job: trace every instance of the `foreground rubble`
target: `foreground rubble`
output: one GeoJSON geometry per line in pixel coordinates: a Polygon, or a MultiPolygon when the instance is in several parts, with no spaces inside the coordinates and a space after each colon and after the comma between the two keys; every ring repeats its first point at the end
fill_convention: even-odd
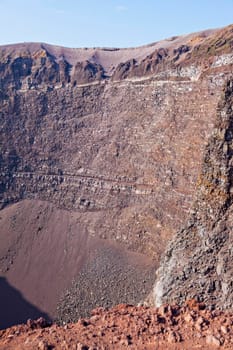
{"type": "Polygon", "coordinates": [[[61,326],[54,324],[50,325],[42,318],[36,321],[28,320],[27,324],[16,326],[0,331],[0,349],[5,350],[12,349],[16,350],[25,349],[38,349],[42,350],[55,349],[93,350],[98,349],[164,349],[212,349],[216,348],[227,349],[233,349],[233,314],[215,310],[208,310],[204,305],[191,300],[182,307],[177,306],[164,305],[159,308],[136,306],[121,304],[109,310],[98,308],[92,311],[92,316],[88,319],[81,319],[76,323],[72,323],[61,326]]]}

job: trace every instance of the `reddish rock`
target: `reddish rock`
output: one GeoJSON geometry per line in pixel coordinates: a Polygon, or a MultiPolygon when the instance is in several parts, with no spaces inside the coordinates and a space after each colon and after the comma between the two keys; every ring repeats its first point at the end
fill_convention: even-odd
{"type": "MultiPolygon", "coordinates": [[[[25,347],[29,350],[39,349],[44,350],[52,348],[56,350],[81,349],[107,349],[111,350],[129,348],[141,350],[146,349],[151,350],[157,347],[159,349],[174,349],[174,345],[179,349],[188,350],[196,348],[202,348],[206,350],[212,350],[219,347],[225,350],[231,350],[233,346],[233,330],[230,326],[226,333],[223,325],[233,322],[233,314],[220,311],[215,313],[199,308],[196,303],[195,309],[188,308],[190,313],[195,313],[196,319],[196,324],[204,325],[198,330],[193,326],[193,322],[187,319],[187,306],[181,307],[173,306],[169,306],[169,310],[176,310],[176,313],[173,315],[175,322],[170,325],[170,315],[165,311],[162,325],[161,323],[147,321],[158,319],[161,315],[161,309],[139,307],[127,305],[120,305],[108,310],[102,310],[102,316],[91,321],[87,318],[84,322],[79,322],[63,326],[54,325],[42,329],[38,328],[31,329],[31,326],[23,325],[10,328],[0,332],[0,349],[8,349],[21,350],[25,347]],[[203,326],[208,323],[208,330],[203,326]]],[[[163,307],[167,310],[168,304],[163,307]]]]}

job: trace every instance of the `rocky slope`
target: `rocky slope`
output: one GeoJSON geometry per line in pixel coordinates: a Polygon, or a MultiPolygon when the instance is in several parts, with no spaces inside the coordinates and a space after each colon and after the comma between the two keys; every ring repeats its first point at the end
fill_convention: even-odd
{"type": "Polygon", "coordinates": [[[82,313],[83,307],[75,298],[76,293],[90,297],[84,276],[96,277],[100,293],[110,287],[97,303],[106,306],[120,302],[137,302],[145,297],[152,285],[156,268],[168,241],[184,222],[191,205],[205,145],[213,128],[216,107],[225,81],[232,71],[233,26],[169,39],[140,48],[126,49],[69,49],[34,43],[4,46],[0,48],[0,141],[0,194],[1,208],[0,247],[1,275],[15,288],[22,292],[31,304],[55,318],[58,299],[61,306],[68,302],[77,304],[76,317],[82,313]],[[121,300],[117,278],[112,279],[103,267],[107,264],[109,272],[115,267],[116,275],[121,271],[126,281],[128,300],[121,300]],[[145,279],[145,285],[135,298],[140,283],[130,283],[145,279]],[[116,294],[111,294],[111,288],[117,290],[116,294]],[[38,275],[43,283],[39,284],[38,275]]]}
{"type": "Polygon", "coordinates": [[[28,318],[38,318],[43,311],[48,314],[42,317],[61,319],[67,321],[86,315],[88,311],[100,304],[106,307],[119,303],[123,300],[129,303],[139,303],[152,288],[155,277],[154,261],[142,254],[128,251],[125,247],[110,240],[102,240],[77,231],[78,213],[58,209],[53,205],[46,202],[25,200],[6,208],[1,212],[1,227],[6,230],[7,236],[1,230],[0,259],[0,271],[4,279],[0,279],[0,291],[1,295],[0,304],[1,313],[0,322],[0,329],[20,322],[26,322],[28,318]],[[59,300],[60,304],[57,310],[59,300]]]}
{"type": "Polygon", "coordinates": [[[197,181],[197,192],[191,216],[186,227],[177,234],[169,245],[162,264],[158,272],[158,279],[154,291],[155,302],[158,304],[167,300],[181,302],[186,299],[194,297],[215,307],[227,309],[231,309],[233,304],[232,269],[233,260],[232,255],[232,194],[233,190],[232,185],[233,161],[232,157],[233,135],[233,83],[231,79],[227,84],[224,94],[218,106],[218,110],[216,124],[205,151],[202,169],[197,181]]]}
{"type": "Polygon", "coordinates": [[[101,308],[92,311],[92,316],[88,319],[81,319],[75,324],[70,324],[60,327],[56,325],[49,326],[45,320],[39,319],[36,321],[28,320],[27,325],[15,326],[6,330],[0,331],[0,346],[2,350],[19,350],[23,349],[32,350],[36,349],[43,350],[53,349],[62,350],[90,350],[99,349],[103,350],[114,349],[133,349],[138,350],[167,349],[188,350],[201,348],[207,350],[211,350],[219,348],[224,349],[232,349],[233,343],[233,314],[206,310],[204,306],[191,301],[182,307],[165,305],[158,309],[152,308],[135,307],[128,305],[120,305],[108,310],[101,308]]]}

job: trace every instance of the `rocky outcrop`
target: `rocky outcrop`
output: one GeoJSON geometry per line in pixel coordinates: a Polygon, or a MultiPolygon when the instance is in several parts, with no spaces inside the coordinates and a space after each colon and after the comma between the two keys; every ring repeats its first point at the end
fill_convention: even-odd
{"type": "Polygon", "coordinates": [[[224,79],[221,73],[202,81],[194,82],[156,82],[115,84],[67,87],[44,92],[35,90],[17,93],[1,103],[2,128],[1,133],[2,146],[1,151],[1,197],[2,207],[22,199],[32,199],[49,200],[61,208],[79,210],[83,215],[83,230],[103,238],[113,238],[125,244],[133,250],[149,253],[155,257],[164,249],[163,245],[172,232],[179,228],[191,204],[195,181],[200,163],[204,143],[212,128],[214,110],[224,79]],[[164,235],[164,239],[158,242],[158,238],[164,235]]]}
{"type": "Polygon", "coordinates": [[[23,44],[1,47],[0,92],[1,141],[0,203],[2,208],[23,199],[49,200],[59,207],[85,213],[82,230],[103,238],[113,238],[133,250],[148,253],[158,260],[167,240],[180,226],[190,207],[196,179],[199,170],[204,144],[213,127],[214,111],[225,79],[231,71],[232,58],[229,53],[229,45],[218,49],[217,53],[213,50],[211,58],[194,54],[197,43],[201,47],[213,44],[222,34],[230,42],[230,27],[224,30],[173,38],[138,49],[66,49],[43,44],[23,44]]]}
{"type": "MultiPolygon", "coordinates": [[[[191,206],[206,142],[213,128],[216,107],[225,81],[232,71],[232,26],[219,30],[212,30],[169,39],[139,48],[125,49],[71,49],[44,44],[28,43],[0,47],[0,141],[0,190],[1,222],[0,260],[4,262],[1,274],[19,290],[23,290],[27,279],[27,286],[34,285],[37,268],[37,247],[43,238],[41,261],[51,266],[51,251],[56,251],[59,257],[57,265],[66,267],[73,274],[65,274],[63,269],[58,273],[56,268],[41,275],[45,281],[53,280],[56,297],[53,290],[30,289],[29,301],[37,306],[38,300],[43,303],[43,311],[48,312],[49,301],[54,300],[52,316],[58,299],[64,290],[68,290],[71,303],[77,303],[74,296],[82,283],[84,275],[79,275],[82,266],[76,263],[81,257],[79,247],[85,253],[90,244],[82,245],[87,239],[103,247],[111,243],[127,256],[139,254],[153,259],[148,270],[148,276],[157,268],[160,257],[173,234],[182,226],[191,206]],[[44,213],[56,212],[56,231],[48,217],[44,215],[43,226],[39,224],[36,211],[42,200],[45,206],[44,213]],[[75,255],[64,254],[64,239],[67,252],[71,251],[75,255]],[[69,236],[71,225],[75,245],[69,236]],[[68,260],[62,264],[63,258],[68,260]]],[[[140,281],[143,264],[136,268],[132,268],[126,269],[120,265],[123,276],[128,279],[130,287],[128,302],[138,301],[133,280],[140,281]]],[[[122,294],[117,291],[111,300],[106,297],[106,305],[120,301],[122,294]]],[[[91,266],[87,264],[86,269],[91,276],[96,272],[94,258],[91,266]]],[[[139,299],[149,290],[148,277],[139,299]]],[[[101,256],[100,273],[104,272],[104,260],[101,256]]],[[[115,263],[112,255],[108,253],[108,259],[115,263]]],[[[66,300],[62,298],[62,304],[66,306],[66,300]]]]}
{"type": "Polygon", "coordinates": [[[219,348],[226,350],[232,349],[233,343],[232,338],[233,334],[232,329],[233,316],[232,313],[210,311],[204,305],[190,301],[182,307],[175,305],[164,305],[157,309],[122,304],[108,310],[100,307],[92,311],[91,317],[79,319],[77,323],[72,323],[59,326],[56,323],[51,325],[42,318],[35,321],[28,320],[27,324],[9,328],[0,332],[0,348],[6,350],[10,349],[19,350],[26,348],[30,350],[38,349],[45,350],[52,348],[57,350],[70,349],[84,350],[105,349],[113,350],[118,349],[127,349],[129,348],[141,350],[148,349],[165,349],[169,350],[178,349],[188,350],[192,349],[201,348],[208,350],[219,348]]]}
{"type": "Polygon", "coordinates": [[[139,77],[143,77],[150,76],[157,73],[165,70],[165,65],[168,70],[169,65],[168,62],[170,63],[170,58],[168,54],[168,50],[161,48],[155,50],[152,54],[149,55],[139,63],[134,59],[119,64],[116,68],[112,77],[113,80],[120,80],[128,78],[139,77]]]}
{"type": "Polygon", "coordinates": [[[4,50],[1,55],[1,68],[0,66],[1,76],[0,87],[1,91],[9,92],[17,90],[36,88],[37,86],[46,85],[49,87],[49,84],[54,84],[58,83],[61,79],[66,82],[67,78],[67,62],[63,61],[58,64],[54,61],[53,57],[46,52],[46,51],[42,49],[33,55],[26,53],[22,53],[12,56],[4,53],[4,50]]]}
{"type": "Polygon", "coordinates": [[[202,169],[197,181],[196,199],[187,226],[174,237],[168,248],[158,273],[158,278],[154,290],[154,299],[156,304],[169,301],[182,302],[186,299],[195,298],[205,302],[210,306],[227,309],[233,307],[232,265],[233,261],[232,254],[232,224],[233,220],[232,201],[232,180],[233,112],[233,83],[231,79],[227,84],[224,94],[218,106],[216,124],[205,151],[202,169]]]}
{"type": "Polygon", "coordinates": [[[95,64],[88,61],[84,61],[86,62],[79,62],[75,65],[73,74],[72,75],[72,81],[73,85],[79,84],[83,84],[101,80],[105,78],[104,71],[103,67],[99,64],[95,64]]]}

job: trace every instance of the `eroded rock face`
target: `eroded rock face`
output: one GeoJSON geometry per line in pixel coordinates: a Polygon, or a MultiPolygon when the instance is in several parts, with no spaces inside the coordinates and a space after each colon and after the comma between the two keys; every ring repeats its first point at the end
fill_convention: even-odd
{"type": "Polygon", "coordinates": [[[159,304],[169,300],[180,302],[190,298],[197,298],[213,306],[221,308],[232,308],[233,304],[232,267],[233,263],[232,244],[232,185],[233,109],[233,83],[231,79],[227,85],[223,96],[218,106],[216,124],[212,135],[206,148],[202,169],[197,181],[197,192],[191,216],[186,227],[179,232],[173,239],[168,248],[161,266],[158,272],[158,280],[155,285],[154,294],[155,303],[159,304]]]}
{"type": "Polygon", "coordinates": [[[111,238],[123,243],[132,250],[144,252],[157,258],[164,249],[167,240],[181,225],[191,204],[195,181],[198,173],[204,144],[213,127],[214,111],[224,82],[231,69],[232,60],[228,54],[231,47],[232,27],[228,27],[223,30],[194,34],[181,38],[174,38],[139,49],[108,50],[104,49],[67,49],[38,44],[26,44],[2,47],[0,76],[1,92],[1,199],[2,207],[22,199],[39,199],[51,201],[59,207],[79,211],[82,217],[80,229],[103,238],[111,238]],[[217,46],[219,38],[225,38],[226,44],[217,46]]]}
{"type": "MultiPolygon", "coordinates": [[[[0,118],[1,122],[0,137],[1,141],[0,158],[0,200],[2,209],[7,210],[10,204],[18,203],[20,210],[25,208],[22,200],[31,201],[31,206],[36,208],[39,202],[50,203],[55,207],[54,211],[67,210],[75,216],[74,235],[90,239],[109,240],[128,251],[140,253],[154,259],[153,264],[155,270],[168,241],[181,226],[186,218],[192,202],[205,144],[213,128],[216,107],[226,78],[231,74],[233,61],[232,50],[232,25],[227,28],[172,38],[140,48],[126,49],[70,49],[42,44],[22,44],[0,47],[0,118]]],[[[7,226],[1,226],[2,240],[17,233],[18,247],[23,246],[24,238],[30,236],[29,225],[25,225],[27,233],[7,226]]],[[[17,286],[19,273],[13,255],[12,262],[3,276],[14,276],[10,282],[17,286]]],[[[59,236],[69,232],[69,220],[61,222],[63,216],[57,221],[59,236]]],[[[51,247],[59,250],[59,256],[63,256],[62,246],[52,246],[52,238],[46,251],[48,256],[51,247]]],[[[37,221],[31,210],[21,216],[29,217],[27,223],[37,221]]],[[[15,242],[9,242],[0,258],[4,259],[15,242]]],[[[78,270],[72,276],[75,280],[72,291],[78,286],[77,278],[78,270]]],[[[47,228],[45,224],[39,232],[46,236],[47,228]]],[[[34,263],[28,263],[32,276],[34,263]]],[[[38,238],[36,230],[31,236],[38,238]]],[[[134,273],[138,281],[138,270],[134,273]]],[[[24,256],[23,249],[19,253],[24,256]]]]}

